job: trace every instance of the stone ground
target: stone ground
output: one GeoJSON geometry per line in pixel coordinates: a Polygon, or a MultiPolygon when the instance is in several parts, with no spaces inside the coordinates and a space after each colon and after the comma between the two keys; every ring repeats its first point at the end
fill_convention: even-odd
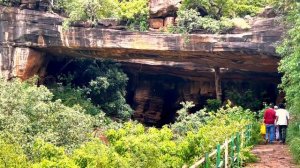
{"type": "Polygon", "coordinates": [[[278,143],[277,143],[270,145],[271,144],[265,145],[258,145],[251,151],[256,155],[257,155],[260,160],[256,163],[252,163],[247,165],[246,168],[300,168],[300,166],[295,165],[289,152],[288,147],[287,145],[283,145],[278,143]]]}

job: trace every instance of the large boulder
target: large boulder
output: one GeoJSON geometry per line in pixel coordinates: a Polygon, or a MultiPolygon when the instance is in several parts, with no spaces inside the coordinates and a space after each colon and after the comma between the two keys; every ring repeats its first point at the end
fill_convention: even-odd
{"type": "Polygon", "coordinates": [[[182,0],[151,0],[150,3],[150,14],[151,18],[165,17],[168,16],[175,16],[176,12],[180,6],[182,0]]]}

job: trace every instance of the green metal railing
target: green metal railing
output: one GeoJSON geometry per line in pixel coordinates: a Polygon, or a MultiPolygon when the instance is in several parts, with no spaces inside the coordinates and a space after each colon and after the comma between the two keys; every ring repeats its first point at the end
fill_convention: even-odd
{"type": "MultiPolygon", "coordinates": [[[[245,129],[240,133],[241,132],[238,132],[229,139],[226,139],[224,143],[222,145],[218,144],[215,150],[214,150],[210,153],[206,153],[205,156],[195,163],[189,168],[196,168],[201,166],[207,168],[211,168],[213,164],[211,163],[210,159],[215,156],[216,160],[215,164],[216,168],[220,168],[225,167],[225,168],[232,167],[241,167],[242,163],[242,162],[239,156],[241,147],[247,146],[250,142],[251,136],[252,125],[247,125],[245,129]]],[[[300,125],[299,128],[300,130],[300,125]]],[[[183,166],[186,167],[188,166],[183,166]]]]}

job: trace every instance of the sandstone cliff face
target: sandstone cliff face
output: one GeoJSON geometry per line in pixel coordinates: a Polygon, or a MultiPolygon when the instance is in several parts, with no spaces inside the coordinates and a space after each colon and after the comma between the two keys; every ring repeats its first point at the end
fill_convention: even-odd
{"type": "Polygon", "coordinates": [[[143,60],[154,61],[161,61],[161,64],[170,65],[185,65],[195,68],[200,67],[200,69],[217,67],[260,72],[276,72],[279,59],[275,52],[275,43],[280,40],[282,29],[278,23],[278,19],[274,18],[260,19],[255,20],[250,31],[234,34],[219,35],[215,34],[192,34],[187,37],[183,37],[177,34],[167,34],[148,32],[133,32],[105,29],[72,27],[67,31],[63,31],[61,24],[64,19],[52,14],[34,11],[0,7],[1,15],[0,19],[1,23],[1,45],[7,45],[12,47],[16,47],[20,46],[33,48],[45,52],[51,52],[57,55],[63,54],[73,56],[82,56],[104,58],[111,58],[133,62],[137,60],[140,62],[143,60]]]}
{"type": "MultiPolygon", "coordinates": [[[[8,78],[18,76],[25,79],[34,74],[44,75],[48,59],[46,55],[54,55],[58,57],[70,56],[74,57],[107,58],[114,59],[122,63],[128,74],[134,75],[139,74],[175,76],[184,80],[183,84],[175,82],[177,98],[174,102],[179,102],[183,100],[192,100],[197,101],[203,97],[215,97],[215,68],[220,68],[220,80],[244,80],[271,81],[278,84],[279,78],[277,72],[279,57],[275,52],[275,45],[280,39],[283,31],[278,18],[258,18],[253,21],[251,30],[230,34],[192,34],[185,37],[178,34],[167,34],[155,32],[132,32],[108,29],[73,27],[65,31],[62,27],[63,18],[58,15],[36,11],[0,7],[0,73],[8,78]]],[[[160,84],[165,93],[174,85],[170,83],[163,87],[163,82],[152,81],[147,83],[144,79],[134,89],[133,98],[136,103],[136,118],[150,122],[160,120],[167,115],[160,111],[167,106],[164,94],[155,94],[152,89],[160,84]]],[[[153,10],[151,14],[161,17],[169,17],[170,13],[165,13],[163,6],[160,10],[153,10]]],[[[154,2],[163,5],[159,0],[154,2]]],[[[174,11],[177,4],[174,4],[174,11]]]]}

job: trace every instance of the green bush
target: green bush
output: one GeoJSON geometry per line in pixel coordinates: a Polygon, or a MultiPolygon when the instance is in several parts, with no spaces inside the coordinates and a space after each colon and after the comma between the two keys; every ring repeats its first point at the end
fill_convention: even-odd
{"type": "Polygon", "coordinates": [[[13,135],[15,140],[23,147],[29,150],[32,146],[34,139],[39,137],[46,141],[51,142],[57,145],[66,147],[70,149],[89,139],[88,138],[88,134],[91,130],[93,120],[91,116],[85,115],[83,110],[80,106],[75,106],[71,108],[63,105],[60,101],[52,101],[53,95],[45,86],[38,87],[30,83],[17,80],[10,82],[0,79],[0,85],[2,90],[0,93],[0,134],[9,134],[13,135]]]}
{"type": "Polygon", "coordinates": [[[138,26],[138,30],[143,31],[148,30],[148,26],[149,10],[148,0],[90,0],[63,0],[62,2],[56,1],[55,8],[57,8],[65,10],[69,17],[64,23],[64,27],[67,28],[70,23],[78,21],[87,21],[93,25],[97,25],[97,21],[101,19],[108,18],[114,18],[119,19],[126,22],[129,27],[133,27],[135,29],[136,26],[138,26]]]}
{"type": "Polygon", "coordinates": [[[64,24],[66,26],[72,22],[79,21],[87,21],[91,23],[92,24],[96,25],[98,20],[105,18],[117,18],[117,13],[119,8],[118,5],[118,1],[116,0],[69,0],[64,4],[65,10],[67,13],[69,17],[64,24]]]}
{"type": "Polygon", "coordinates": [[[119,64],[111,61],[102,61],[87,59],[81,59],[79,60],[75,60],[69,64],[70,70],[62,73],[69,75],[66,77],[62,77],[58,79],[61,84],[59,85],[50,86],[50,87],[54,94],[56,99],[60,99],[68,106],[72,106],[78,104],[85,109],[86,113],[93,115],[98,114],[102,112],[109,116],[114,117],[125,120],[130,118],[133,112],[131,108],[126,102],[125,98],[126,94],[126,87],[128,79],[127,75],[122,71],[119,64]]]}
{"type": "Polygon", "coordinates": [[[266,0],[241,0],[237,1],[231,0],[217,0],[213,1],[209,0],[184,0],[182,3],[181,10],[194,9],[203,9],[207,11],[208,15],[209,15],[214,18],[219,19],[223,17],[231,18],[236,17],[243,17],[246,15],[255,15],[259,12],[261,8],[271,3],[266,0]]]}
{"type": "Polygon", "coordinates": [[[262,98],[263,97],[258,96],[254,91],[250,89],[245,89],[245,91],[243,87],[242,89],[232,87],[225,91],[225,94],[226,98],[233,102],[236,105],[241,106],[245,108],[248,108],[252,110],[258,110],[261,104],[262,98]]]}
{"type": "Polygon", "coordinates": [[[85,91],[86,90],[79,88],[81,87],[77,88],[72,87],[70,83],[69,83],[65,86],[61,84],[57,84],[50,86],[49,87],[49,88],[52,92],[54,96],[54,100],[60,99],[64,105],[71,107],[76,106],[74,105],[79,105],[82,107],[86,114],[89,114],[94,116],[100,113],[103,113],[100,108],[101,107],[98,107],[91,102],[91,99],[86,96],[85,91]]]}
{"type": "Polygon", "coordinates": [[[208,111],[216,111],[220,108],[222,104],[221,100],[213,99],[209,99],[205,102],[207,102],[207,106],[206,107],[208,111]]]}
{"type": "Polygon", "coordinates": [[[284,8],[290,9],[286,16],[286,20],[285,24],[289,29],[284,40],[277,48],[278,53],[283,57],[280,62],[279,71],[283,74],[281,87],[284,91],[286,95],[287,104],[288,104],[291,115],[290,113],[292,119],[288,128],[287,135],[289,145],[295,160],[299,165],[300,155],[300,131],[299,127],[300,123],[300,87],[299,83],[300,79],[299,73],[300,73],[299,65],[300,59],[300,42],[299,44],[300,38],[299,34],[300,28],[300,14],[299,16],[300,8],[300,3],[293,1],[287,1],[292,3],[286,4],[282,4],[284,8]]]}
{"type": "Polygon", "coordinates": [[[221,20],[217,20],[209,17],[201,17],[197,11],[193,9],[188,9],[190,10],[180,10],[177,12],[178,16],[177,21],[178,27],[176,32],[191,32],[195,30],[205,30],[210,33],[216,33],[225,32],[234,27],[233,23],[230,20],[225,18],[221,18],[221,20]]]}
{"type": "Polygon", "coordinates": [[[121,0],[119,3],[120,10],[119,11],[119,17],[123,20],[127,21],[127,25],[128,25],[134,28],[136,26],[138,26],[138,30],[143,31],[144,31],[148,30],[149,24],[148,26],[149,12],[150,8],[149,7],[148,0],[121,0]]]}
{"type": "Polygon", "coordinates": [[[27,158],[23,151],[23,150],[19,144],[18,143],[14,143],[7,141],[5,137],[2,137],[0,134],[0,168],[8,168],[12,167],[19,168],[27,167],[29,166],[27,158]]]}
{"type": "Polygon", "coordinates": [[[44,142],[44,141],[40,139],[36,139],[34,143],[32,153],[33,163],[32,167],[35,168],[53,168],[51,167],[60,168],[79,168],[79,166],[77,166],[73,160],[66,155],[63,147],[57,147],[52,144],[44,142]]]}
{"type": "Polygon", "coordinates": [[[182,103],[184,108],[178,111],[179,115],[177,123],[170,126],[165,126],[160,129],[144,126],[135,122],[128,122],[116,128],[103,129],[102,136],[107,136],[107,142],[101,142],[97,135],[95,139],[91,139],[90,134],[94,120],[98,117],[102,120],[104,116],[100,113],[94,117],[88,114],[85,114],[83,109],[79,106],[68,107],[62,104],[60,100],[52,101],[53,95],[45,86],[36,86],[29,82],[21,82],[17,80],[9,82],[1,79],[0,86],[3,90],[0,94],[0,159],[4,158],[6,162],[0,162],[3,165],[16,165],[20,163],[24,167],[119,167],[181,167],[185,164],[192,164],[206,153],[216,148],[216,145],[224,142],[224,140],[239,131],[247,125],[255,121],[253,113],[240,107],[233,107],[227,106],[218,110],[218,112],[208,113],[202,110],[194,114],[188,114],[188,109],[194,106],[192,102],[182,103]],[[6,137],[5,142],[2,137],[6,137]]]}
{"type": "MultiPolygon", "coordinates": [[[[290,150],[293,155],[294,159],[297,163],[298,164],[300,164],[300,123],[299,116],[296,116],[299,118],[297,118],[289,125],[287,133],[287,140],[290,146],[290,150]]],[[[298,115],[297,113],[296,115],[298,115]]]]}

